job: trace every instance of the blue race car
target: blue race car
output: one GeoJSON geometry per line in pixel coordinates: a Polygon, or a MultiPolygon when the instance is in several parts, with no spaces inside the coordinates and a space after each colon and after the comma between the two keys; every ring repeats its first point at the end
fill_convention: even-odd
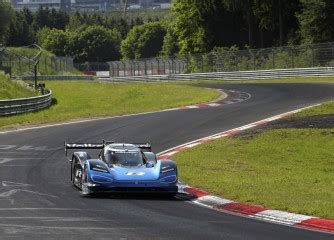
{"type": "Polygon", "coordinates": [[[103,144],[65,143],[65,152],[67,157],[68,149],[101,149],[98,158],[93,158],[85,151],[80,151],[74,152],[72,156],[69,160],[71,163],[71,180],[74,186],[80,189],[84,195],[103,192],[152,192],[165,193],[169,195],[175,195],[178,191],[177,183],[178,179],[177,167],[175,162],[170,160],[157,160],[156,156],[151,150],[150,144],[136,144],[114,143],[108,143],[103,141],[103,144]]]}

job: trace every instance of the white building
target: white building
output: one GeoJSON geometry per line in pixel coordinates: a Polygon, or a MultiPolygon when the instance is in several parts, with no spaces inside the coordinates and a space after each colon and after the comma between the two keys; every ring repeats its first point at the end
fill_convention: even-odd
{"type": "MultiPolygon", "coordinates": [[[[32,11],[36,11],[41,7],[45,7],[64,10],[68,11],[72,10],[77,11],[103,11],[117,9],[122,9],[123,0],[5,0],[10,1],[14,9],[18,10],[22,10],[23,8],[27,8],[32,11]]],[[[167,9],[171,7],[171,0],[128,0],[128,6],[129,10],[133,10],[145,8],[156,8],[167,9]]]]}
{"type": "Polygon", "coordinates": [[[36,11],[41,7],[45,8],[47,7],[51,9],[52,8],[56,9],[57,10],[61,9],[64,10],[70,10],[71,8],[71,4],[70,0],[23,0],[21,1],[17,0],[13,0],[12,3],[13,8],[17,10],[22,10],[23,8],[27,8],[32,11],[36,11]]]}

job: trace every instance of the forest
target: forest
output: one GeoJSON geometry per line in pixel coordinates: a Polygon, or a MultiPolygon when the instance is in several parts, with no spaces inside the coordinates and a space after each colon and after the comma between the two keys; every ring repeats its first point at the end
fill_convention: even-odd
{"type": "Polygon", "coordinates": [[[8,3],[0,0],[0,42],[6,46],[22,46],[37,43],[43,48],[59,56],[72,56],[77,63],[88,62],[104,62],[108,61],[168,56],[172,57],[189,54],[206,53],[223,49],[242,49],[275,47],[330,42],[334,41],[334,2],[330,0],[174,0],[171,11],[163,10],[140,11],[128,12],[125,18],[120,12],[66,12],[41,7],[37,12],[32,12],[27,9],[20,11],[14,11],[8,3]]]}

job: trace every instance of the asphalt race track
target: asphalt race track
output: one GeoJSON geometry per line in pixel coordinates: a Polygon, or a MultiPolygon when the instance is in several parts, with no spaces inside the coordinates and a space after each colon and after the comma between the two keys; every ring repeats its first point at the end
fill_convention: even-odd
{"type": "Polygon", "coordinates": [[[70,184],[70,165],[65,158],[63,148],[63,141],[99,142],[103,139],[124,142],[151,142],[156,152],[202,137],[240,126],[278,114],[328,100],[334,98],[334,84],[322,84],[234,84],[228,85],[216,84],[211,87],[235,90],[250,93],[252,97],[244,102],[210,108],[181,110],[102,120],[1,134],[0,136],[0,239],[147,239],[281,239],[334,239],[333,235],[284,226],[231,215],[200,207],[178,199],[165,199],[153,196],[107,196],[96,198],[84,198],[70,184]]]}

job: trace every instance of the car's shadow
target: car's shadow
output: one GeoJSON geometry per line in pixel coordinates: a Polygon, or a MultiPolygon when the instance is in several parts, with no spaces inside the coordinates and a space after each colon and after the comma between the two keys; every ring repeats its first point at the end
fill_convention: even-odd
{"type": "Polygon", "coordinates": [[[158,193],[96,193],[92,194],[83,196],[82,197],[89,199],[117,199],[138,200],[143,200],[172,201],[186,201],[191,200],[185,194],[179,193],[175,195],[158,193]]]}

